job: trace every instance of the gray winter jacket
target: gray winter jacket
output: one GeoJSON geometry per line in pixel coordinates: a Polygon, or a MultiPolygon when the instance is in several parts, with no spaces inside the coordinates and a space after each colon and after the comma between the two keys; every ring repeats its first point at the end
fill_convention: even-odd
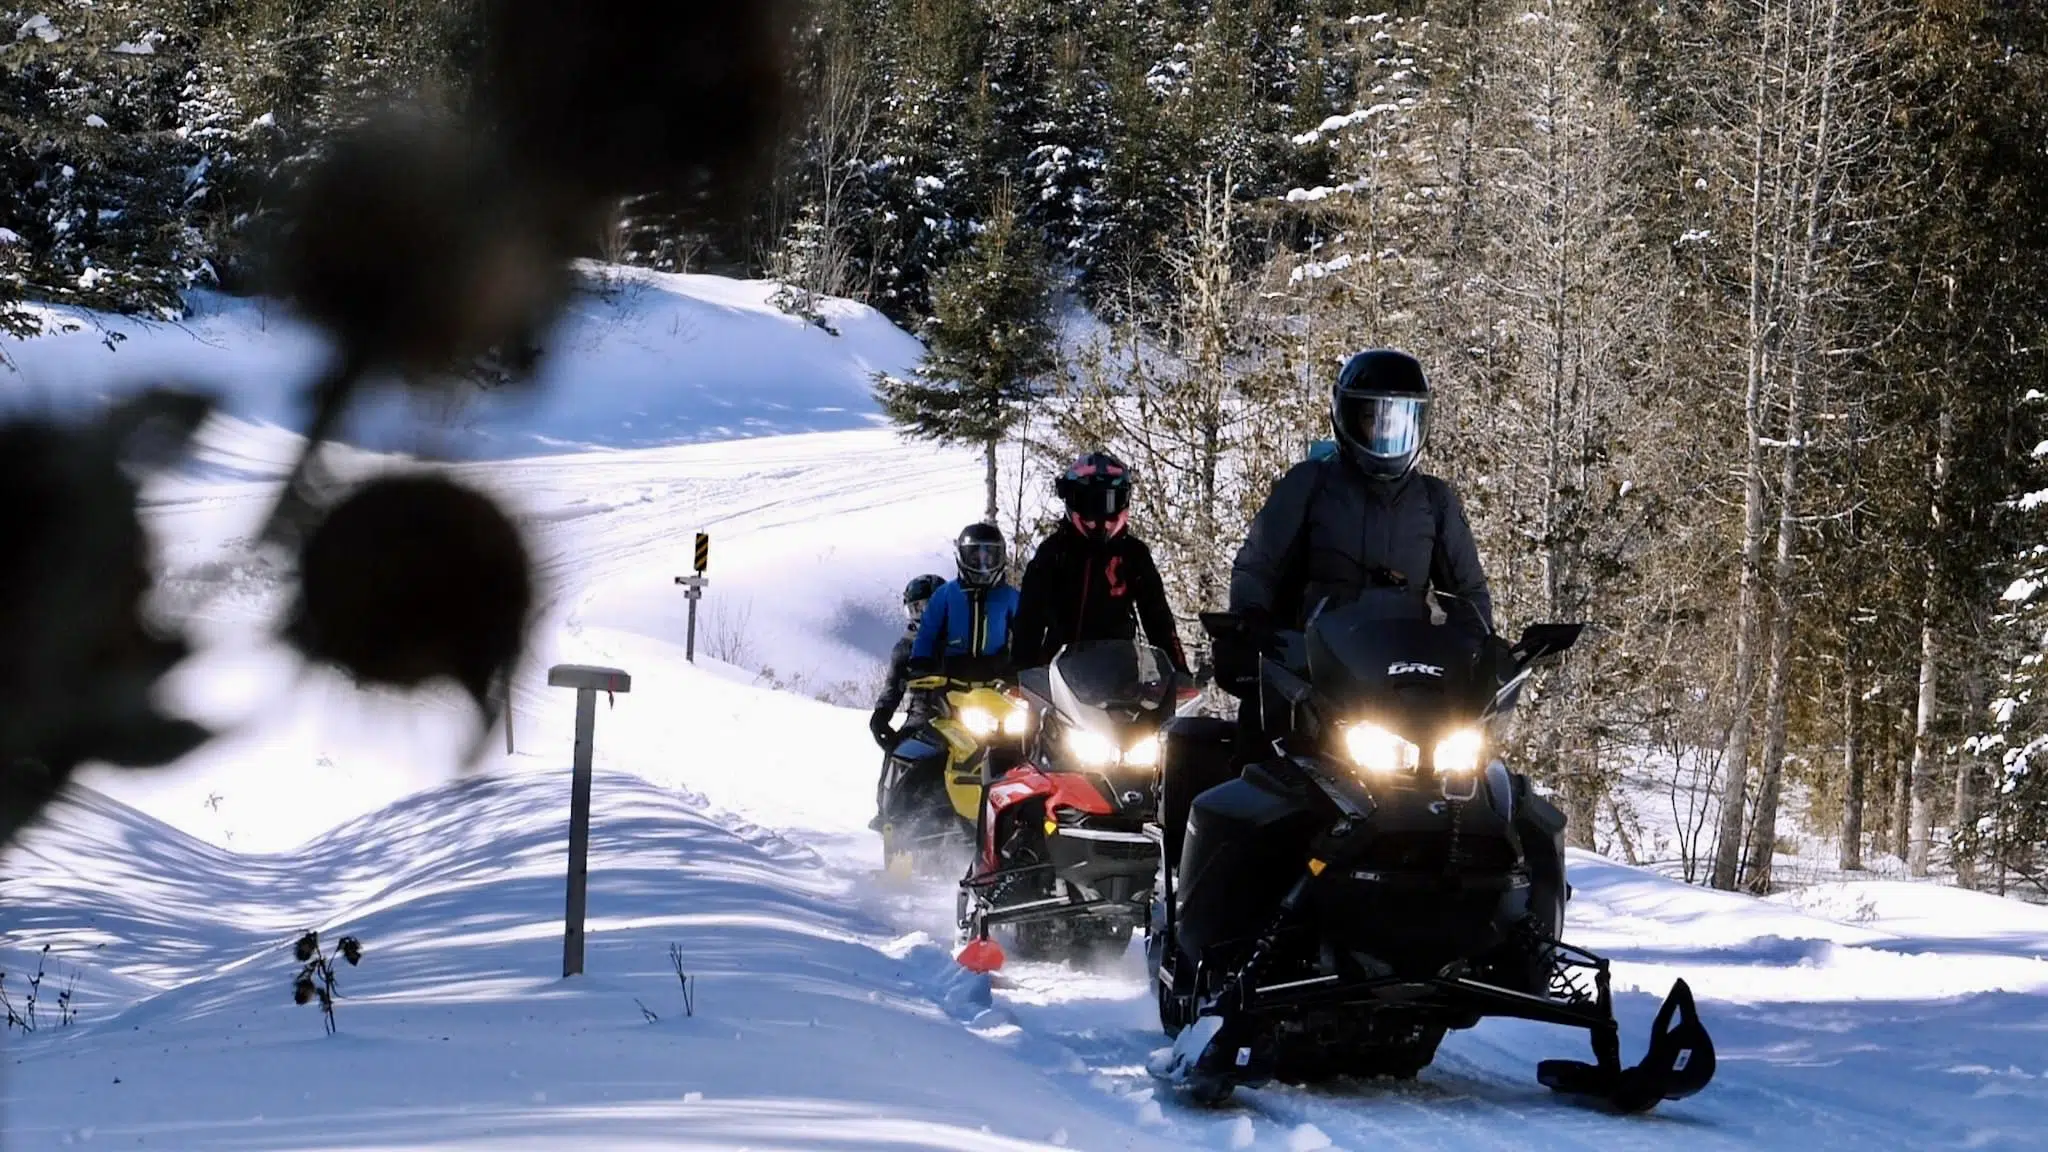
{"type": "Polygon", "coordinates": [[[1353,600],[1361,590],[1376,585],[1375,568],[1400,574],[1418,599],[1429,589],[1459,598],[1441,603],[1451,623],[1469,621],[1473,611],[1492,629],[1492,602],[1471,530],[1458,497],[1444,480],[1415,471],[1393,485],[1370,478],[1340,456],[1297,464],[1275,483],[1234,562],[1228,606],[1233,613],[1262,612],[1284,626],[1298,626],[1325,596],[1333,607],[1353,600]]]}

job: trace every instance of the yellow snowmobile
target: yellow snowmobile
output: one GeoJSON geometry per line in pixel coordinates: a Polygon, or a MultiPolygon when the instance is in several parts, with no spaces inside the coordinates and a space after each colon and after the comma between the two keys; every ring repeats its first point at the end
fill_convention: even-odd
{"type": "Polygon", "coordinates": [[[882,793],[883,869],[893,876],[957,874],[971,853],[986,783],[1021,757],[1032,723],[1031,708],[1001,680],[968,681],[939,674],[911,680],[910,689],[930,693],[938,703],[937,712],[906,733],[887,758],[882,793]]]}

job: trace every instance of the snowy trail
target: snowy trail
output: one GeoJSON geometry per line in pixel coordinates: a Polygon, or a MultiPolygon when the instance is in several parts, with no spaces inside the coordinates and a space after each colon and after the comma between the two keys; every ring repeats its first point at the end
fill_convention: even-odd
{"type": "MultiPolygon", "coordinates": [[[[274,429],[224,420],[191,475],[151,485],[147,518],[170,570],[166,602],[205,605],[207,650],[173,684],[178,705],[244,726],[173,772],[87,775],[104,793],[10,856],[0,880],[0,961],[15,972],[40,940],[58,940],[81,971],[79,1028],[11,1040],[0,1090],[8,1149],[107,1144],[184,1148],[1275,1148],[2033,1148],[2048,1117],[2048,910],[1913,884],[1846,884],[1760,901],[1695,889],[1588,856],[1573,859],[1572,937],[1613,957],[1628,1059],[1672,977],[1692,981],[1723,1060],[1705,1094],[1643,1118],[1613,1118],[1557,1100],[1533,1081],[1538,1058],[1586,1054],[1579,1034],[1508,1021],[1453,1035],[1419,1081],[1259,1090],[1214,1113],[1163,1097],[1144,1070],[1161,1037],[1137,949],[1097,972],[1017,962],[992,982],[951,965],[952,888],[881,883],[868,830],[876,757],[862,714],[882,657],[902,627],[896,591],[916,571],[950,571],[945,541],[980,510],[980,461],[865,430],[464,464],[459,474],[503,496],[530,532],[544,583],[543,624],[513,693],[518,750],[455,782],[445,768],[470,719],[447,693],[403,701],[302,670],[257,631],[279,609],[279,572],[246,548],[294,446],[274,429]],[[557,981],[570,694],[545,686],[545,667],[563,661],[615,664],[633,674],[633,691],[599,712],[590,976],[557,981]],[[280,998],[296,931],[360,931],[371,949],[334,1038],[280,998]],[[712,584],[699,624],[699,664],[682,660],[686,603],[676,586],[698,530],[713,533],[712,584]],[[680,1016],[668,943],[682,941],[704,985],[699,1015],[680,1016]]],[[[672,348],[633,337],[640,392],[595,398],[578,427],[634,444],[677,414],[642,412],[672,348]]],[[[796,426],[864,424],[823,395],[791,418],[796,426]]],[[[287,344],[242,366],[254,386],[310,352],[287,344]]],[[[865,366],[836,368],[835,396],[859,394],[865,366]]],[[[388,467],[390,460],[342,451],[344,469],[388,467]]],[[[778,411],[771,387],[743,398],[751,412],[778,411]]],[[[502,420],[484,433],[535,439],[502,420]]]]}

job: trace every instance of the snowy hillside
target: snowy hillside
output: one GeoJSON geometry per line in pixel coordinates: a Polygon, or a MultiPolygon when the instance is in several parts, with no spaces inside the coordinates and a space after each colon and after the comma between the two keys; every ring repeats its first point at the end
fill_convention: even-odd
{"type": "MultiPolygon", "coordinates": [[[[760,384],[743,402],[817,434],[643,448],[647,427],[715,435],[695,389],[664,385],[629,402],[594,386],[569,392],[587,450],[514,460],[491,445],[536,442],[537,418],[480,414],[467,477],[504,494],[531,532],[548,588],[538,651],[515,689],[515,752],[458,781],[443,768],[464,732],[457,702],[365,696],[299,667],[261,635],[277,604],[276,575],[245,550],[292,445],[278,430],[227,420],[209,431],[202,469],[150,489],[148,516],[171,573],[166,598],[202,607],[207,648],[177,679],[178,704],[246,727],[173,771],[147,777],[95,771],[80,796],[0,862],[0,965],[11,997],[49,944],[41,1030],[6,1037],[0,1107],[6,1148],[345,1149],[1165,1149],[2037,1147],[2048,1108],[2048,911],[1926,885],[1847,884],[1757,902],[1576,854],[1570,934],[1613,957],[1629,1059],[1673,976],[1693,982],[1724,1064],[1706,1093],[1645,1118],[1619,1119],[1566,1104],[1534,1083],[1537,1058],[1585,1055],[1583,1038],[1537,1025],[1496,1021],[1450,1038],[1418,1082],[1252,1091],[1223,1112],[1193,1111],[1157,1093],[1143,1067],[1162,1042],[1137,952],[1099,972],[1014,963],[992,982],[950,963],[951,891],[879,883],[870,816],[876,757],[860,709],[815,698],[858,699],[898,629],[901,580],[944,565],[946,540],[981,503],[974,457],[901,443],[850,399],[838,426],[810,382],[836,380],[851,397],[871,356],[906,347],[900,332],[843,344],[785,393],[767,365],[818,331],[733,303],[733,331],[708,326],[697,346],[742,349],[760,384]],[[599,708],[587,975],[559,980],[572,694],[544,684],[556,661],[610,664],[632,673],[632,691],[599,708]],[[305,929],[362,938],[363,965],[343,970],[337,1036],[290,999],[291,942],[305,929]],[[699,664],[682,659],[684,601],[673,583],[700,528],[715,537],[699,664]],[[52,991],[76,974],[75,1024],[51,1021],[52,991]],[[697,982],[689,1015],[669,947],[697,982]],[[757,348],[746,326],[788,322],[757,348]]],[[[316,354],[227,311],[202,342],[174,329],[138,330],[110,362],[146,367],[159,340],[192,372],[240,371],[239,412],[260,422],[264,364],[281,380],[316,354]]],[[[715,316],[718,295],[758,300],[755,287],[648,282],[662,309],[715,316]]],[[[687,355],[653,337],[629,358],[602,341],[550,369],[595,378],[617,358],[652,365],[687,355]]],[[[26,374],[102,348],[79,335],[7,347],[26,374]]]]}
{"type": "MultiPolygon", "coordinates": [[[[827,299],[819,307],[832,332],[779,311],[769,301],[774,284],[585,264],[586,290],[544,341],[548,355],[531,398],[512,390],[462,389],[455,402],[411,410],[394,396],[364,412],[343,438],[358,446],[469,459],[489,459],[582,449],[634,447],[873,427],[878,421],[870,393],[873,372],[906,372],[922,357],[918,343],[866,305],[827,299]]],[[[61,407],[168,380],[224,390],[234,414],[252,422],[298,427],[296,389],[322,368],[322,338],[274,305],[201,293],[193,295],[194,315],[176,325],[52,308],[40,311],[46,337],[0,346],[0,400],[61,407]]]]}

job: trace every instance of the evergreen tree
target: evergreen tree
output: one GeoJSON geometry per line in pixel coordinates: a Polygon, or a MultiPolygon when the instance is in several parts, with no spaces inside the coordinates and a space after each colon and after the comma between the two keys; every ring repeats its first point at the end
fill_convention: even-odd
{"type": "Polygon", "coordinates": [[[940,274],[934,287],[934,310],[925,332],[928,351],[919,379],[878,378],[876,394],[886,413],[912,437],[983,448],[986,466],[986,519],[993,524],[997,516],[997,447],[1017,426],[1038,382],[1053,367],[1056,335],[1051,320],[1051,284],[1041,240],[1023,223],[1008,191],[998,193],[987,221],[967,254],[940,274]]]}

